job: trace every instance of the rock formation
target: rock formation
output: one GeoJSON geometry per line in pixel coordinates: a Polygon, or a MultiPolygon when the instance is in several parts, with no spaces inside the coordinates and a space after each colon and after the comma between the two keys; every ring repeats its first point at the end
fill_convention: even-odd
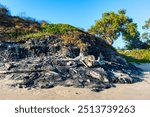
{"type": "Polygon", "coordinates": [[[89,34],[87,34],[80,37],[80,40],[86,45],[82,47],[78,47],[72,44],[64,44],[62,39],[58,37],[51,36],[47,36],[41,39],[28,39],[23,41],[15,42],[0,42],[0,79],[3,79],[9,76],[9,78],[17,82],[11,86],[22,88],[26,88],[30,89],[39,87],[40,88],[51,88],[58,85],[69,86],[84,88],[84,87],[89,88],[93,91],[100,91],[107,88],[114,87],[114,83],[135,83],[136,76],[140,74],[140,70],[134,66],[129,63],[121,56],[110,46],[103,40],[89,34]]]}

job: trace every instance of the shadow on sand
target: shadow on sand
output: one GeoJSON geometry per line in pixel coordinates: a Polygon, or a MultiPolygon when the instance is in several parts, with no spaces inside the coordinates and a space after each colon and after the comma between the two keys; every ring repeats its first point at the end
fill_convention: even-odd
{"type": "Polygon", "coordinates": [[[133,74],[133,78],[132,76],[133,80],[133,83],[141,82],[145,80],[145,74],[146,72],[150,72],[150,63],[131,63],[135,66],[136,66],[139,72],[139,74],[133,74]],[[134,77],[134,75],[135,75],[135,76],[134,77]]]}

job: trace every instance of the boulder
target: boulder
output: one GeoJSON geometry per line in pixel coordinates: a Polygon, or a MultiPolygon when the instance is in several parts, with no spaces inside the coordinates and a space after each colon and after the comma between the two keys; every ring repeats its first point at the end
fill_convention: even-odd
{"type": "Polygon", "coordinates": [[[87,74],[93,78],[94,78],[101,81],[102,82],[109,82],[109,79],[108,81],[106,73],[103,68],[96,68],[96,69],[88,71],[87,74]]]}
{"type": "Polygon", "coordinates": [[[116,78],[115,81],[116,79],[118,83],[133,83],[133,79],[127,74],[117,71],[115,72],[113,72],[113,73],[116,78]]]}

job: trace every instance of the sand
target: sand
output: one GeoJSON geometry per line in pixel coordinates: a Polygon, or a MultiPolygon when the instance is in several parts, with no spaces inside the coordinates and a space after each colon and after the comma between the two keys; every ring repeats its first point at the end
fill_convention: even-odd
{"type": "Polygon", "coordinates": [[[3,100],[130,100],[146,100],[150,99],[150,64],[136,64],[136,65],[144,70],[143,72],[144,74],[143,78],[145,79],[144,81],[132,84],[118,84],[117,83],[116,88],[105,89],[104,91],[98,93],[90,91],[90,89],[80,88],[66,87],[58,86],[54,88],[50,89],[30,89],[32,90],[14,88],[10,87],[10,83],[11,85],[14,81],[8,79],[0,80],[0,99],[3,100]]]}

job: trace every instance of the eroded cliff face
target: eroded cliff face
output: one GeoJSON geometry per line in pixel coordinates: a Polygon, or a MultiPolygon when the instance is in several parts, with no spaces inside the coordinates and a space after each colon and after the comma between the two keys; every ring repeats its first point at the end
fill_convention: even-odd
{"type": "Polygon", "coordinates": [[[136,76],[140,74],[140,70],[129,63],[121,56],[110,46],[103,40],[97,38],[91,35],[91,40],[87,39],[86,36],[80,37],[81,41],[86,46],[80,47],[76,46],[72,44],[68,44],[64,43],[62,39],[57,37],[51,36],[47,36],[41,39],[29,39],[24,41],[16,42],[0,42],[0,79],[8,78],[16,81],[17,82],[11,86],[22,88],[34,88],[38,87],[43,88],[51,88],[58,85],[79,87],[84,89],[84,87],[89,88],[93,91],[100,91],[107,88],[114,87],[114,83],[133,83],[137,81],[136,76]]]}

